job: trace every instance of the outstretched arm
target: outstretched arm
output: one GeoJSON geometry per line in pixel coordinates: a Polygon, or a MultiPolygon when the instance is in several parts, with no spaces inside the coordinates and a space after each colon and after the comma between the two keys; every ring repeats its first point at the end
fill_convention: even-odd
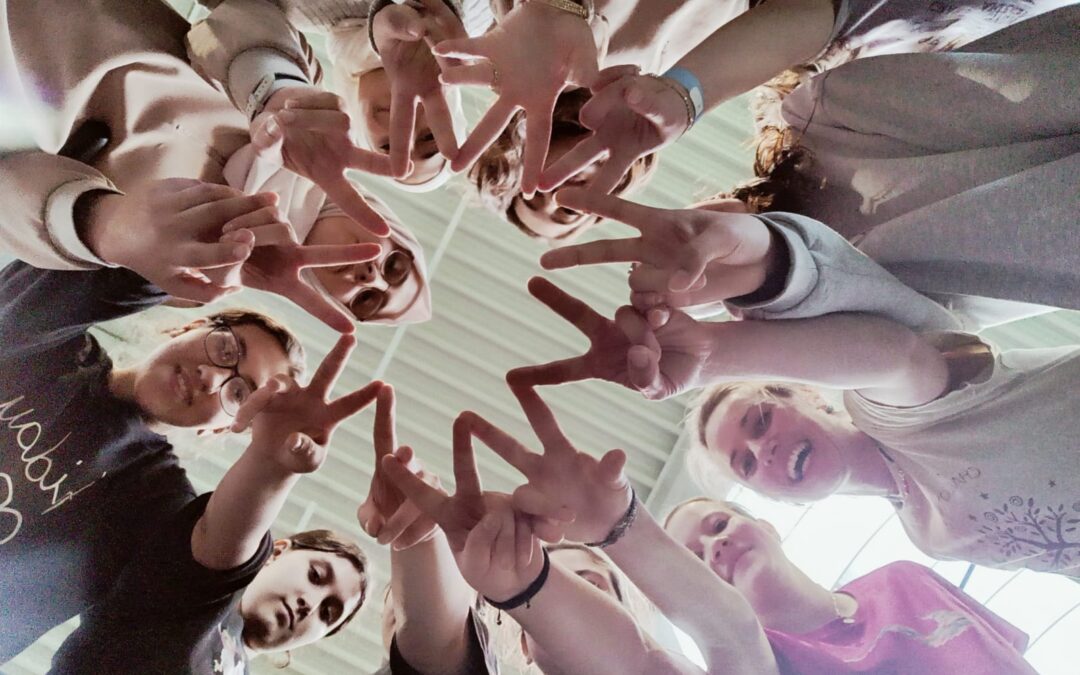
{"type": "Polygon", "coordinates": [[[465,412],[454,424],[454,461],[458,492],[451,498],[412,474],[393,457],[382,460],[391,479],[428,515],[437,521],[447,533],[463,578],[491,602],[504,603],[542,580],[539,590],[526,602],[506,610],[544,650],[541,667],[548,674],[605,675],[613,672],[644,675],[654,673],[700,673],[699,669],[656,647],[639,629],[632,618],[618,604],[575,575],[551,564],[546,579],[542,579],[545,559],[529,519],[514,508],[508,495],[481,492],[470,437],[477,416],[465,412]]]}
{"type": "Polygon", "coordinates": [[[390,482],[382,465],[382,457],[391,456],[421,478],[438,487],[437,477],[427,475],[414,458],[410,448],[397,446],[394,416],[394,392],[392,387],[384,386],[378,395],[373,436],[376,463],[368,496],[358,509],[358,518],[364,530],[382,544],[391,546],[391,598],[395,615],[395,644],[402,658],[414,669],[427,675],[454,675],[469,671],[472,656],[470,610],[476,595],[461,576],[444,533],[390,482]]]}
{"type": "Polygon", "coordinates": [[[476,426],[477,436],[528,478],[528,483],[514,491],[515,507],[534,515],[557,506],[571,510],[577,517],[565,530],[568,539],[582,543],[601,542],[611,559],[672,622],[691,636],[704,654],[710,672],[776,673],[775,663],[755,614],[744,598],[663,531],[641,503],[631,504],[636,498],[622,469],[626,456],[620,449],[607,452],[598,460],[592,455],[578,450],[562,432],[553,413],[532,387],[511,386],[542,445],[543,454],[531,452],[507,434],[480,419],[476,426]],[[615,527],[631,517],[627,530],[615,527]]]}
{"type": "Polygon", "coordinates": [[[337,425],[369,404],[383,384],[375,381],[364,388],[332,401],[328,397],[355,344],[355,337],[343,336],[324,360],[307,387],[301,387],[289,378],[280,375],[252,395],[237,414],[233,429],[241,429],[252,422],[252,442],[222,479],[192,532],[191,549],[195,560],[209,569],[233,569],[252,557],[301,474],[317,470],[325,459],[328,444],[337,425]]]}

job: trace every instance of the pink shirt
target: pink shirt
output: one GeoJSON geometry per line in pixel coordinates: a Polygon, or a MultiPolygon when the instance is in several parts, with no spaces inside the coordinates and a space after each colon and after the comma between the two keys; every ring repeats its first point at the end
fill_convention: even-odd
{"type": "Polygon", "coordinates": [[[1029,636],[981,605],[926,567],[910,562],[895,562],[878,569],[846,585],[840,590],[854,597],[859,605],[853,623],[847,624],[838,619],[810,633],[798,635],[766,630],[782,675],[838,675],[848,673],[872,673],[876,675],[956,675],[1035,675],[1036,671],[1021,657],[1029,636]]]}

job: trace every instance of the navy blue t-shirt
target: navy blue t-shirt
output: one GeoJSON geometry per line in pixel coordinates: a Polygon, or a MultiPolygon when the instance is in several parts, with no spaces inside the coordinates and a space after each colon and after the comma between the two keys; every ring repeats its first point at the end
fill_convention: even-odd
{"type": "Polygon", "coordinates": [[[191,501],[173,516],[163,520],[141,545],[106,597],[83,615],[79,628],[67,638],[54,657],[51,673],[58,675],[93,675],[113,673],[156,675],[166,673],[190,673],[194,675],[241,675],[249,671],[242,640],[243,620],[238,609],[242,593],[272,553],[272,540],[267,532],[252,559],[231,570],[209,570],[195,560],[191,551],[191,533],[204,511],[211,492],[191,501]]]}
{"type": "Polygon", "coordinates": [[[107,385],[112,362],[86,330],[96,323],[131,314],[159,303],[167,296],[139,276],[121,268],[79,273],[41,270],[17,261],[0,270],[0,664],[10,659],[51,628],[86,609],[109,589],[146,527],[193,499],[194,492],[165,438],[149,430],[135,407],[110,395],[107,385]]]}

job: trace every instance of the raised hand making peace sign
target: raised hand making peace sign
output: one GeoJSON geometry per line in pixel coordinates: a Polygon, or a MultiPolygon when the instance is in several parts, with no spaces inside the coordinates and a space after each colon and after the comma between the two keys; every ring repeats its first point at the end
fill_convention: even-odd
{"type": "Polygon", "coordinates": [[[517,595],[538,576],[542,563],[538,541],[534,535],[532,519],[514,511],[510,495],[483,491],[477,470],[472,447],[472,426],[475,416],[464,412],[453,424],[453,454],[456,488],[453,496],[429,484],[414,474],[394,456],[383,456],[382,466],[390,480],[425,514],[435,520],[445,533],[462,576],[468,584],[493,600],[503,600],[517,595]]]}
{"type": "Polygon", "coordinates": [[[395,411],[395,400],[393,387],[386,385],[378,393],[373,434],[375,456],[375,466],[367,497],[357,510],[357,518],[364,531],[384,545],[390,544],[397,550],[408,548],[426,539],[432,535],[436,526],[434,520],[420,511],[390,480],[382,463],[383,457],[393,457],[408,470],[437,489],[442,489],[437,477],[426,474],[415,459],[411,448],[396,446],[395,411]]]}
{"type": "Polygon", "coordinates": [[[588,23],[580,17],[540,2],[526,2],[518,5],[494,28],[480,37],[445,41],[435,46],[435,53],[441,56],[481,60],[480,63],[443,68],[442,81],[452,84],[474,84],[491,86],[499,97],[477,125],[452,162],[454,171],[465,170],[496,140],[518,109],[523,109],[526,116],[526,139],[523,158],[522,193],[529,198],[537,189],[551,140],[553,111],[557,97],[568,86],[591,86],[598,69],[598,51],[588,23]]]}
{"type": "Polygon", "coordinates": [[[348,215],[376,235],[382,237],[389,236],[390,229],[384,218],[367,203],[345,176],[345,171],[349,168],[385,176],[391,174],[390,157],[357,147],[350,138],[350,120],[340,96],[307,85],[281,88],[272,95],[263,111],[251,124],[251,139],[261,158],[278,162],[287,169],[312,181],[325,191],[328,197],[348,215]]]}
{"type": "Polygon", "coordinates": [[[513,386],[558,384],[592,378],[606,380],[640,392],[649,399],[663,399],[700,386],[702,370],[716,344],[712,329],[716,324],[699,323],[680,312],[671,312],[664,325],[654,330],[633,307],[625,306],[618,310],[614,320],[607,319],[580,300],[566,293],[547,280],[536,277],[529,281],[530,293],[583,333],[590,341],[589,349],[581,355],[540,365],[515,368],[506,377],[513,386]]]}
{"type": "Polygon", "coordinates": [[[359,390],[333,400],[329,396],[356,343],[354,336],[343,335],[324,359],[307,386],[301,386],[288,376],[278,376],[252,394],[238,411],[232,426],[233,431],[241,431],[250,425],[252,429],[252,446],[269,449],[270,455],[267,459],[293,474],[309,473],[318,469],[325,459],[334,430],[345,420],[369,405],[375,398],[383,383],[376,380],[359,390]]]}
{"type": "Polygon", "coordinates": [[[681,307],[720,301],[754,292],[764,283],[770,267],[776,259],[776,250],[770,230],[761,220],[747,214],[738,200],[721,200],[692,209],[670,210],[647,207],[593,190],[573,188],[558,192],[559,204],[623,222],[640,231],[640,237],[600,240],[550,250],[542,256],[541,263],[548,270],[582,265],[631,262],[640,263],[631,275],[631,288],[640,293],[649,292],[658,294],[668,306],[681,307]]]}
{"type": "Polygon", "coordinates": [[[447,100],[447,86],[440,82],[440,62],[432,53],[430,44],[467,37],[461,21],[443,0],[414,0],[409,4],[389,5],[375,14],[372,35],[388,77],[391,94],[389,139],[391,164],[394,176],[403,177],[408,173],[410,157],[413,149],[418,104],[422,104],[426,120],[439,150],[444,157],[452,159],[457,155],[458,147],[450,106],[447,100]]]}

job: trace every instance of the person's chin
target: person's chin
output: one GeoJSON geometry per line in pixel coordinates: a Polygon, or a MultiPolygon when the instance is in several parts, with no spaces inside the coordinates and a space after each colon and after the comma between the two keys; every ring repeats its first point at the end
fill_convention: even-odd
{"type": "Polygon", "coordinates": [[[255,650],[262,651],[272,649],[279,640],[275,639],[273,627],[264,618],[257,616],[248,616],[244,618],[244,623],[242,633],[242,639],[245,645],[250,648],[255,650]]]}

